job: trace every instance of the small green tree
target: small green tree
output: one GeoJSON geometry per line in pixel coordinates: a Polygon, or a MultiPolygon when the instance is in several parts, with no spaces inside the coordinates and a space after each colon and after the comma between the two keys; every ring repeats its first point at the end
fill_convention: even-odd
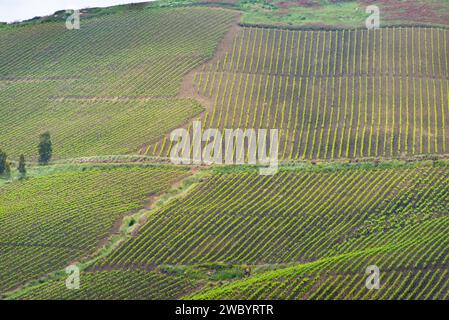
{"type": "Polygon", "coordinates": [[[4,174],[7,179],[10,179],[11,177],[11,167],[10,162],[6,162],[5,174],[4,172],[4,174]]]}
{"type": "Polygon", "coordinates": [[[4,175],[7,167],[7,154],[3,151],[0,148],[0,175],[4,175]]]}
{"type": "Polygon", "coordinates": [[[46,165],[51,160],[52,154],[52,144],[50,134],[48,131],[40,135],[40,142],[38,146],[39,156],[39,163],[42,165],[46,165]]]}
{"type": "Polygon", "coordinates": [[[19,179],[25,179],[26,177],[26,167],[25,158],[23,154],[20,157],[18,166],[17,168],[19,172],[19,179]]]}

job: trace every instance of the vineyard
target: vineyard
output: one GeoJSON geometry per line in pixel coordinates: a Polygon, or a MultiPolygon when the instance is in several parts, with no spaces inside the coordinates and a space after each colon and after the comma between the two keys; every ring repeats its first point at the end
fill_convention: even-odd
{"type": "MultiPolygon", "coordinates": [[[[332,255],[326,254],[316,261],[282,269],[263,273],[247,280],[238,281],[226,286],[195,294],[190,298],[201,299],[345,299],[445,299],[449,297],[447,269],[448,256],[446,252],[447,245],[448,216],[443,214],[444,208],[436,209],[428,205],[440,197],[426,198],[427,205],[414,205],[416,201],[403,194],[400,201],[393,203],[396,210],[388,209],[383,212],[387,214],[378,219],[378,227],[355,237],[350,235],[345,239],[336,243],[334,249],[329,251],[332,255]],[[365,288],[365,267],[376,264],[381,270],[381,289],[370,291],[365,288]],[[400,215],[402,222],[392,212],[402,211],[398,208],[406,209],[400,215]],[[424,212],[439,212],[431,220],[424,212]],[[411,219],[414,223],[407,223],[402,214],[408,210],[407,219],[411,219]],[[407,207],[420,208],[411,214],[407,207]],[[417,211],[422,213],[414,217],[417,211]]],[[[372,221],[366,220],[364,224],[372,224],[372,221]]],[[[422,193],[415,189],[416,194],[422,193]]]]}
{"type": "MultiPolygon", "coordinates": [[[[80,30],[65,29],[66,12],[0,26],[0,299],[89,300],[241,299],[350,300],[449,300],[449,29],[447,3],[437,0],[431,2],[378,0],[382,10],[389,8],[379,29],[369,31],[362,23],[366,17],[365,6],[371,1],[289,0],[258,1],[160,0],[147,3],[81,10],[80,30]],[[193,134],[193,120],[199,120],[203,133],[208,129],[279,129],[279,169],[274,175],[264,175],[259,164],[220,165],[199,163],[176,165],[168,161],[176,142],[169,138],[174,129],[183,128],[193,134]],[[380,289],[367,290],[367,267],[374,265],[380,269],[380,289]],[[80,289],[68,289],[68,265],[80,268],[80,289]],[[51,135],[51,144],[38,138],[47,130],[51,135]]],[[[216,153],[215,142],[204,138],[200,143],[216,153]]],[[[179,150],[195,150],[185,141],[179,150]]],[[[253,141],[243,138],[245,148],[253,141]]],[[[230,144],[221,146],[225,154],[230,144]]]]}
{"type": "MultiPolygon", "coordinates": [[[[192,299],[346,299],[449,299],[449,293],[448,287],[449,281],[447,264],[448,256],[444,253],[447,247],[448,217],[442,217],[434,220],[408,227],[400,231],[395,231],[390,234],[380,235],[381,241],[388,239],[388,243],[367,249],[362,241],[355,245],[352,252],[323,259],[313,262],[263,273],[246,280],[237,281],[226,286],[200,291],[188,297],[192,299]],[[365,271],[366,267],[375,264],[381,269],[380,278],[381,286],[379,290],[367,290],[365,286],[366,276],[365,271]],[[416,235],[416,239],[410,239],[410,233],[416,235]]],[[[380,236],[376,235],[371,240],[380,236]]]]}
{"type": "MultiPolygon", "coordinates": [[[[374,157],[394,158],[421,154],[446,154],[448,147],[446,127],[448,126],[446,115],[449,111],[449,46],[447,29],[411,28],[385,28],[373,31],[361,30],[321,31],[297,31],[255,28],[242,28],[233,43],[232,49],[216,61],[205,66],[195,75],[195,84],[198,94],[211,100],[213,104],[213,110],[207,113],[203,120],[203,128],[278,128],[282,134],[280,150],[281,158],[285,160],[299,160],[374,157]]],[[[171,144],[166,141],[154,147],[155,155],[169,155],[171,144]]]]}
{"type": "Polygon", "coordinates": [[[257,172],[222,173],[214,174],[192,192],[190,197],[175,201],[151,215],[134,238],[125,243],[105,259],[97,264],[97,268],[123,268],[164,264],[196,264],[216,262],[239,264],[272,264],[292,262],[309,262],[334,254],[336,250],[347,250],[354,239],[385,231],[398,229],[449,214],[448,209],[445,205],[449,199],[448,176],[447,168],[438,169],[425,167],[421,168],[383,169],[374,168],[330,171],[283,171],[272,177],[259,176],[257,172]]]}
{"type": "Polygon", "coordinates": [[[236,15],[226,10],[209,10],[201,8],[182,8],[170,10],[158,9],[135,11],[84,19],[80,30],[66,30],[64,21],[12,28],[0,31],[0,111],[3,115],[0,129],[1,145],[13,158],[22,154],[35,159],[35,145],[39,134],[49,129],[54,136],[57,152],[54,156],[60,159],[83,156],[137,153],[141,146],[158,140],[171,130],[183,124],[204,110],[194,100],[181,98],[180,84],[185,74],[211,57],[217,45],[236,15]]]}
{"type": "Polygon", "coordinates": [[[214,169],[189,191],[189,196],[175,199],[150,214],[139,232],[81,274],[84,282],[83,290],[74,292],[66,289],[63,279],[53,280],[32,286],[9,297],[24,299],[36,298],[41,299],[166,299],[178,298],[211,299],[433,299],[449,297],[446,254],[449,214],[447,206],[449,195],[447,162],[433,164],[429,163],[393,165],[325,166],[287,167],[274,177],[260,177],[254,169],[214,169]],[[211,278],[186,277],[183,273],[165,274],[158,267],[190,265],[194,269],[217,263],[235,267],[249,265],[255,270],[253,276],[225,283],[215,281],[211,278]],[[382,270],[381,279],[384,289],[373,292],[365,289],[365,267],[374,263],[382,270]],[[262,266],[273,265],[267,272],[262,266]]]}
{"type": "Polygon", "coordinates": [[[224,10],[211,10],[200,8],[180,8],[171,10],[161,9],[134,11],[82,20],[83,27],[75,31],[65,29],[65,21],[47,23],[25,27],[17,27],[0,32],[1,54],[0,79],[7,82],[43,82],[52,80],[59,83],[59,88],[52,94],[59,96],[133,96],[172,97],[177,95],[182,76],[198,65],[207,61],[212,55],[217,44],[235,18],[235,14],[224,10]],[[23,65],[22,61],[31,62],[23,65]]]}
{"type": "Polygon", "coordinates": [[[103,166],[91,168],[87,166],[78,170],[57,173],[47,176],[37,177],[21,183],[14,183],[0,188],[0,251],[2,258],[0,262],[0,294],[7,290],[56,270],[64,268],[74,261],[94,253],[102,241],[108,238],[114,225],[119,218],[135,210],[143,208],[145,197],[165,191],[176,181],[189,174],[186,169],[147,167],[118,168],[103,166]]]}
{"type": "Polygon", "coordinates": [[[136,153],[143,143],[149,141],[157,141],[167,130],[176,128],[187,119],[203,111],[202,107],[196,102],[190,99],[154,99],[143,101],[136,100],[122,101],[113,100],[99,101],[89,100],[81,101],[77,99],[61,101],[57,100],[49,100],[45,96],[38,98],[32,104],[27,100],[32,96],[17,97],[17,92],[39,90],[40,85],[19,83],[10,85],[0,93],[0,100],[11,103],[1,107],[6,115],[1,119],[5,125],[2,134],[4,141],[3,148],[13,155],[25,154],[32,159],[36,157],[36,143],[39,133],[48,130],[52,133],[54,144],[58,159],[75,158],[81,156],[108,155],[136,153]],[[36,103],[42,107],[36,109],[36,103]],[[23,125],[15,126],[20,121],[23,125]]]}
{"type": "Polygon", "coordinates": [[[109,300],[125,299],[140,300],[163,299],[175,299],[199,286],[194,281],[179,277],[166,275],[155,272],[137,271],[111,271],[94,273],[87,272],[81,274],[84,284],[81,290],[67,290],[65,286],[65,281],[54,281],[50,283],[35,287],[26,293],[13,297],[17,299],[41,299],[90,300],[94,299],[109,300]]]}

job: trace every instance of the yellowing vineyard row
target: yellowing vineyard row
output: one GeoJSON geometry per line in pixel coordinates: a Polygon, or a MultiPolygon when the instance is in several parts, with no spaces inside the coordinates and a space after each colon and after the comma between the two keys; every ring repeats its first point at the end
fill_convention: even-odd
{"type": "Polygon", "coordinates": [[[6,151],[11,158],[18,158],[22,153],[29,159],[36,159],[36,142],[41,132],[50,131],[54,145],[54,159],[60,159],[102,155],[137,153],[143,145],[156,142],[173,129],[182,125],[204,109],[191,99],[181,99],[179,94],[181,82],[185,74],[212,57],[216,47],[237,15],[233,12],[220,9],[188,8],[164,9],[153,8],[88,18],[82,16],[79,30],[66,30],[65,20],[5,28],[0,30],[0,111],[2,118],[0,147],[6,151]]]}
{"type": "Polygon", "coordinates": [[[414,76],[428,76],[434,78],[449,77],[449,66],[448,59],[449,45],[447,29],[432,28],[398,27],[390,27],[373,30],[304,31],[296,31],[245,27],[235,39],[231,51],[225,53],[224,57],[213,66],[209,66],[210,69],[217,67],[216,71],[222,71],[236,73],[247,73],[294,76],[339,76],[350,75],[354,76],[369,75],[414,76]]]}
{"type": "MultiPolygon", "coordinates": [[[[203,119],[203,128],[275,128],[281,131],[280,158],[287,160],[381,157],[397,157],[421,154],[446,154],[449,148],[446,129],[449,125],[446,116],[449,112],[449,68],[447,62],[449,50],[447,41],[448,31],[444,29],[422,28],[386,28],[375,31],[355,30],[325,31],[294,31],[254,28],[243,28],[234,41],[233,49],[217,61],[204,67],[195,77],[198,94],[211,100],[214,108],[203,119]]],[[[152,154],[160,156],[168,155],[172,144],[166,140],[153,147],[152,154]]]]}

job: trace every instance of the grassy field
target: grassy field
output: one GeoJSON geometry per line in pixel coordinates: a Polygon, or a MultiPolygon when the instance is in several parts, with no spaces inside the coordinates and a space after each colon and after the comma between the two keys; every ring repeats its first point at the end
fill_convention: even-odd
{"type": "Polygon", "coordinates": [[[448,26],[449,16],[446,9],[447,3],[443,0],[435,0],[427,1],[423,0],[399,2],[392,0],[382,0],[378,1],[362,0],[337,1],[321,0],[302,0],[296,1],[274,0],[272,1],[239,1],[235,2],[245,13],[241,21],[244,25],[274,26],[288,28],[364,28],[366,18],[370,15],[365,13],[366,6],[373,5],[379,6],[381,26],[404,25],[419,25],[448,26]]]}
{"type": "Polygon", "coordinates": [[[313,27],[317,28],[322,27],[332,27],[336,26],[342,28],[346,27],[351,28],[355,26],[363,26],[367,15],[361,6],[356,1],[342,2],[320,1],[303,1],[311,4],[309,5],[300,6],[300,2],[288,1],[271,1],[273,2],[260,1],[253,3],[249,1],[242,1],[241,6],[246,12],[241,21],[245,25],[271,25],[285,27],[313,27]]]}

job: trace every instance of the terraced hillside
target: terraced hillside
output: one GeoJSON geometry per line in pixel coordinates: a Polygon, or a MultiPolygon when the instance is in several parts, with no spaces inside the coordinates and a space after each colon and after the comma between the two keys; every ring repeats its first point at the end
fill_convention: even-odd
{"type": "MultiPolygon", "coordinates": [[[[196,90],[201,97],[209,99],[214,107],[204,118],[203,128],[278,128],[282,133],[280,150],[281,158],[287,160],[381,157],[401,157],[422,154],[446,154],[448,149],[447,128],[449,124],[446,115],[449,111],[449,45],[447,29],[400,27],[375,30],[297,31],[256,28],[242,28],[234,40],[232,48],[215,61],[205,66],[195,77],[196,90]]],[[[169,154],[171,145],[167,143],[160,143],[153,154],[160,155],[169,154]]]]}
{"type": "Polygon", "coordinates": [[[233,12],[220,9],[188,8],[163,9],[153,8],[80,19],[80,30],[66,30],[64,19],[37,24],[0,28],[0,111],[3,115],[0,129],[1,147],[14,157],[24,154],[29,158],[36,158],[35,147],[39,134],[47,130],[51,131],[55,148],[54,157],[60,159],[83,156],[137,153],[143,144],[153,142],[204,110],[197,102],[182,98],[179,89],[182,78],[186,73],[211,58],[217,45],[237,15],[233,12]]]}

